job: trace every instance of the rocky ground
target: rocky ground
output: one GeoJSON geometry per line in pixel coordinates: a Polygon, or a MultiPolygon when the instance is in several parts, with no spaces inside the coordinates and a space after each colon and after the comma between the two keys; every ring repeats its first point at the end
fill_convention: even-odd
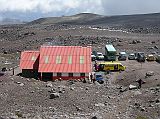
{"type": "Polygon", "coordinates": [[[33,79],[28,79],[18,76],[12,76],[10,70],[14,67],[19,67],[20,52],[26,50],[38,50],[41,45],[80,45],[84,46],[91,45],[93,49],[104,53],[104,48],[106,43],[113,43],[118,52],[121,51],[125,51],[128,53],[132,53],[138,51],[142,51],[147,54],[154,53],[160,53],[160,34],[156,34],[134,33],[123,30],[112,29],[108,27],[104,28],[92,26],[64,25],[32,25],[28,26],[24,25],[12,25],[8,26],[0,26],[0,68],[6,68],[7,72],[0,74],[0,118],[5,119],[15,118],[46,119],[50,118],[57,119],[109,119],[160,119],[160,95],[159,91],[160,87],[160,64],[156,62],[146,62],[141,64],[136,61],[130,61],[128,60],[121,63],[127,66],[126,71],[120,73],[116,72],[112,72],[108,75],[104,75],[105,83],[101,85],[98,83],[94,84],[90,82],[85,83],[78,81],[65,81],[45,82],[33,79]],[[135,89],[129,90],[129,86],[138,86],[136,80],[140,78],[146,82],[141,89],[135,89]],[[153,74],[150,76],[146,76],[147,72],[153,74]]]}
{"type": "Polygon", "coordinates": [[[74,80],[66,81],[45,82],[38,80],[32,79],[28,79],[18,76],[12,76],[9,72],[0,77],[0,83],[1,87],[0,94],[0,113],[2,119],[11,118],[15,118],[46,119],[50,118],[51,119],[89,119],[95,118],[102,119],[150,119],[159,119],[160,115],[159,108],[160,110],[160,95],[159,91],[160,87],[160,81],[159,79],[160,75],[158,70],[160,65],[155,62],[147,62],[141,65],[135,61],[126,61],[121,63],[127,66],[127,70],[121,73],[117,72],[112,72],[107,75],[104,73],[105,84],[100,84],[96,82],[95,84],[87,80],[87,84],[80,81],[72,81],[74,80]],[[140,78],[146,83],[143,84],[141,89],[137,89],[138,83],[135,81],[140,78]],[[153,75],[145,77],[146,75],[149,71],[153,71],[153,75]],[[136,86],[136,89],[129,89],[130,85],[136,86]],[[152,67],[148,67],[149,64],[152,67]]]}

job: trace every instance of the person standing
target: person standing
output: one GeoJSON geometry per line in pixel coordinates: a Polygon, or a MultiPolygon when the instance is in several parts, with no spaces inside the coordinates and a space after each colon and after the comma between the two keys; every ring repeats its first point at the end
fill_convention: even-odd
{"type": "Polygon", "coordinates": [[[141,79],[140,79],[136,82],[138,82],[138,88],[140,89],[143,83],[146,83],[141,79]]]}
{"type": "Polygon", "coordinates": [[[93,74],[91,72],[90,77],[91,83],[93,79],[93,74]]]}

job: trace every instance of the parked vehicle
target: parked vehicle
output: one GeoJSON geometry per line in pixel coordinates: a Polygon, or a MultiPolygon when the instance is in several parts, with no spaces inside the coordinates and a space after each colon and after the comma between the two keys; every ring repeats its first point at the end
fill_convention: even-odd
{"type": "Polygon", "coordinates": [[[97,56],[97,51],[92,51],[92,54],[96,56],[97,56]]]}
{"type": "Polygon", "coordinates": [[[117,52],[113,45],[111,44],[107,44],[105,47],[105,60],[108,61],[115,61],[116,60],[116,56],[117,52]]]}
{"type": "Polygon", "coordinates": [[[96,81],[101,84],[103,84],[104,83],[102,74],[100,73],[97,74],[96,72],[95,77],[96,81]]]}
{"type": "Polygon", "coordinates": [[[160,62],[160,55],[157,55],[156,57],[156,61],[159,62],[160,62]]]}
{"type": "Polygon", "coordinates": [[[126,52],[120,52],[119,55],[118,60],[126,60],[127,59],[127,55],[126,52]]]}
{"type": "Polygon", "coordinates": [[[115,62],[117,61],[113,62],[103,62],[99,63],[98,71],[123,71],[127,68],[124,66],[119,62],[115,62]]]}
{"type": "Polygon", "coordinates": [[[102,53],[98,52],[97,53],[97,60],[104,60],[104,55],[102,53]]]}
{"type": "Polygon", "coordinates": [[[91,56],[91,60],[94,61],[96,60],[96,57],[92,52],[91,56]]]}
{"type": "Polygon", "coordinates": [[[153,54],[149,54],[149,56],[148,54],[146,60],[149,61],[155,61],[156,59],[154,55],[153,54]]]}
{"type": "Polygon", "coordinates": [[[138,52],[137,55],[137,61],[140,62],[145,62],[145,56],[144,52],[138,52]]]}
{"type": "Polygon", "coordinates": [[[103,77],[101,73],[96,73],[95,76],[96,81],[101,80],[103,80],[103,77]]]}
{"type": "Polygon", "coordinates": [[[131,60],[135,60],[136,58],[135,54],[134,53],[130,53],[132,54],[129,54],[128,59],[131,60]]]}

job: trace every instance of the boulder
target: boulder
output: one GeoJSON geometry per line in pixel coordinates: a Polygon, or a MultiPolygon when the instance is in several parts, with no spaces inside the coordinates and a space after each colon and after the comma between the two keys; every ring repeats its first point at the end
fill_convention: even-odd
{"type": "Polygon", "coordinates": [[[4,50],[3,53],[4,54],[8,54],[8,51],[4,50]]]}
{"type": "Polygon", "coordinates": [[[146,76],[153,76],[154,75],[154,71],[148,71],[146,74],[146,76]]]}
{"type": "Polygon", "coordinates": [[[74,83],[74,81],[73,80],[69,80],[69,85],[73,85],[74,83]]]}
{"type": "Polygon", "coordinates": [[[73,92],[74,88],[75,87],[70,87],[70,91],[71,89],[73,92]]]}
{"type": "Polygon", "coordinates": [[[52,88],[53,87],[52,83],[48,83],[47,85],[46,83],[46,87],[51,87],[52,88]]]}
{"type": "Polygon", "coordinates": [[[57,91],[55,90],[57,89],[53,88],[47,92],[51,92],[49,93],[55,93],[57,91]]]}
{"type": "Polygon", "coordinates": [[[98,117],[96,116],[94,116],[90,119],[98,119],[98,117]]]}
{"type": "Polygon", "coordinates": [[[18,85],[23,86],[25,85],[22,83],[18,85]]]}
{"type": "Polygon", "coordinates": [[[21,84],[21,82],[20,82],[16,82],[14,83],[21,84]]]}
{"type": "Polygon", "coordinates": [[[86,90],[89,90],[88,86],[87,88],[86,86],[86,90]]]}
{"type": "Polygon", "coordinates": [[[141,104],[136,102],[134,105],[137,107],[140,107],[141,105],[141,104]]]}
{"type": "Polygon", "coordinates": [[[133,40],[132,43],[133,44],[137,44],[137,41],[133,40]]]}
{"type": "Polygon", "coordinates": [[[137,89],[137,86],[130,84],[129,87],[130,90],[135,89],[137,89]]]}
{"type": "Polygon", "coordinates": [[[6,72],[7,70],[6,66],[5,68],[4,66],[1,70],[2,72],[6,72]]]}
{"type": "Polygon", "coordinates": [[[155,102],[157,103],[160,103],[160,100],[158,99],[157,98],[155,102]]]}
{"type": "Polygon", "coordinates": [[[60,94],[58,93],[51,93],[50,95],[50,99],[59,98],[60,96],[60,94]]]}
{"type": "Polygon", "coordinates": [[[97,107],[104,107],[106,105],[102,103],[98,103],[94,105],[97,107]]]}
{"type": "Polygon", "coordinates": [[[99,84],[103,84],[105,82],[103,80],[99,80],[97,81],[99,84]]]}
{"type": "Polygon", "coordinates": [[[155,49],[159,49],[158,46],[154,46],[155,49]]]}
{"type": "Polygon", "coordinates": [[[141,43],[141,40],[137,40],[137,43],[141,43]]]}
{"type": "Polygon", "coordinates": [[[151,43],[153,44],[157,42],[153,41],[151,43]]]}
{"type": "Polygon", "coordinates": [[[76,110],[79,111],[83,111],[80,107],[76,106],[76,110]]]}
{"type": "Polygon", "coordinates": [[[18,82],[14,82],[20,86],[24,86],[24,83],[18,82]]]}
{"type": "Polygon", "coordinates": [[[65,92],[65,88],[61,87],[59,89],[59,93],[64,93],[65,92]]]}
{"type": "Polygon", "coordinates": [[[124,88],[122,87],[124,86],[118,86],[115,88],[120,89],[124,88]]]}
{"type": "Polygon", "coordinates": [[[3,34],[4,33],[3,29],[1,32],[0,30],[0,34],[3,34]]]}
{"type": "Polygon", "coordinates": [[[141,112],[142,111],[145,111],[147,109],[144,107],[140,107],[141,112]]]}
{"type": "Polygon", "coordinates": [[[127,87],[122,87],[120,90],[120,92],[124,92],[127,91],[127,87]]]}

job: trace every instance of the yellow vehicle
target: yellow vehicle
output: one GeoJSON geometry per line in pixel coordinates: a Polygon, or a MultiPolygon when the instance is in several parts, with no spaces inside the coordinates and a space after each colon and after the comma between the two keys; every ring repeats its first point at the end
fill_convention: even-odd
{"type": "Polygon", "coordinates": [[[157,59],[153,56],[155,55],[150,54],[146,56],[148,57],[146,59],[149,61],[155,61],[157,59]]]}
{"type": "Polygon", "coordinates": [[[126,68],[126,66],[124,66],[119,62],[115,62],[117,61],[113,62],[103,62],[99,63],[98,68],[99,71],[124,71],[126,68]]]}

